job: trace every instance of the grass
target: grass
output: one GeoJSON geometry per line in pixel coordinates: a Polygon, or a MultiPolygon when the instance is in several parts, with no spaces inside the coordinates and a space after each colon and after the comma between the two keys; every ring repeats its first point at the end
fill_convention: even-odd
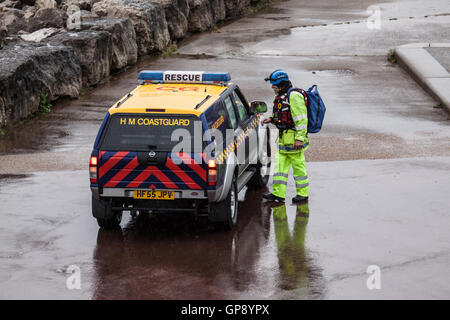
{"type": "Polygon", "coordinates": [[[395,51],[392,49],[390,49],[388,55],[387,54],[387,59],[390,63],[394,64],[398,63],[397,62],[395,55],[395,51]]]}
{"type": "Polygon", "coordinates": [[[79,91],[79,97],[83,97],[86,93],[86,89],[85,87],[81,87],[79,91]]]}
{"type": "Polygon", "coordinates": [[[40,93],[40,98],[39,105],[37,111],[34,112],[30,114],[26,117],[15,122],[11,124],[8,124],[2,127],[0,127],[0,136],[3,136],[7,134],[10,129],[24,124],[28,121],[35,118],[40,115],[46,114],[51,112],[53,105],[48,102],[48,94],[44,93],[40,93]]]}
{"type": "Polygon", "coordinates": [[[38,109],[36,113],[39,114],[45,114],[51,112],[52,104],[51,105],[48,101],[48,94],[40,93],[40,101],[38,109]]]}
{"type": "Polygon", "coordinates": [[[173,42],[162,55],[161,55],[163,59],[165,59],[172,55],[172,54],[176,53],[178,49],[177,46],[176,42],[173,42]]]}
{"type": "Polygon", "coordinates": [[[254,14],[268,7],[274,0],[263,0],[254,5],[252,5],[246,9],[243,15],[244,16],[246,16],[254,14]]]}

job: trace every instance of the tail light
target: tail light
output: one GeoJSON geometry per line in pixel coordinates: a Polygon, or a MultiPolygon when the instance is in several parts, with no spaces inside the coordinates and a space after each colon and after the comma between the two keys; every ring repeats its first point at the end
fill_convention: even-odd
{"type": "Polygon", "coordinates": [[[208,163],[208,185],[211,186],[215,186],[217,182],[217,165],[215,160],[209,160],[208,163]]]}
{"type": "Polygon", "coordinates": [[[98,158],[95,156],[91,156],[90,160],[89,171],[90,182],[93,183],[97,183],[97,170],[98,158]]]}

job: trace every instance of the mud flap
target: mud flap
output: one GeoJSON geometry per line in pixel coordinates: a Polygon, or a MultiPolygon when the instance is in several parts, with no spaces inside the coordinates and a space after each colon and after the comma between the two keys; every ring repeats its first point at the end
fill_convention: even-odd
{"type": "Polygon", "coordinates": [[[95,218],[106,219],[112,219],[114,216],[111,203],[108,201],[97,199],[96,200],[94,196],[92,196],[92,213],[95,218]]]}
{"type": "Polygon", "coordinates": [[[209,221],[214,222],[222,222],[227,221],[227,205],[226,201],[223,201],[219,203],[210,203],[208,207],[208,217],[209,221]]]}

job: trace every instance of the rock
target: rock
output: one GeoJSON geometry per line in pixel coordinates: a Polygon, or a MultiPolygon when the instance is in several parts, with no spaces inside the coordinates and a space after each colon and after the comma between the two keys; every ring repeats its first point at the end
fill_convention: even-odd
{"type": "Polygon", "coordinates": [[[93,0],[64,0],[61,4],[60,8],[64,11],[67,11],[68,7],[71,6],[75,6],[79,8],[79,10],[82,10],[91,11],[93,3],[93,0]]]}
{"type": "Polygon", "coordinates": [[[188,30],[188,21],[189,9],[188,0],[166,0],[162,2],[165,13],[169,33],[172,40],[184,38],[188,30]]]}
{"type": "Polygon", "coordinates": [[[44,28],[29,34],[21,35],[20,38],[26,41],[29,41],[38,43],[47,38],[59,32],[62,29],[52,28],[44,28]]]}
{"type": "Polygon", "coordinates": [[[244,11],[250,4],[250,0],[224,0],[226,9],[226,16],[227,18],[236,17],[240,16],[244,11]]]}
{"type": "Polygon", "coordinates": [[[99,15],[98,17],[96,14],[86,10],[81,10],[80,13],[80,18],[81,22],[86,22],[95,20],[99,19],[99,15]]]}
{"type": "Polygon", "coordinates": [[[83,22],[98,20],[100,18],[96,14],[86,10],[78,10],[77,7],[71,6],[69,6],[66,12],[67,12],[68,16],[66,22],[66,28],[69,30],[80,30],[82,29],[81,24],[83,22]]]}
{"type": "Polygon", "coordinates": [[[144,0],[103,0],[94,4],[92,11],[100,17],[117,18],[129,18],[132,22],[135,30],[139,56],[157,52],[162,52],[167,48],[170,42],[170,36],[163,6],[159,3],[151,2],[144,0]]]}
{"type": "Polygon", "coordinates": [[[0,9],[0,28],[6,28],[8,35],[17,34],[21,30],[27,30],[27,24],[24,19],[24,12],[20,10],[4,7],[0,8],[0,9]]]}
{"type": "Polygon", "coordinates": [[[225,20],[226,16],[226,12],[225,1],[223,0],[209,0],[212,11],[213,19],[214,23],[216,24],[221,21],[225,20]]]}
{"type": "Polygon", "coordinates": [[[2,26],[0,26],[0,49],[2,48],[4,43],[4,39],[7,35],[7,31],[6,27],[2,26]]]}
{"type": "Polygon", "coordinates": [[[24,15],[23,18],[25,21],[29,21],[30,18],[35,14],[38,9],[36,7],[32,6],[27,6],[21,9],[24,11],[24,15]]]}
{"type": "Polygon", "coordinates": [[[77,97],[81,86],[81,69],[76,60],[73,49],[63,46],[49,46],[40,44],[24,43],[5,46],[0,52],[0,104],[0,126],[25,118],[32,113],[37,111],[39,106],[41,93],[48,94],[48,101],[53,101],[61,97],[77,97]]]}
{"type": "Polygon", "coordinates": [[[56,9],[45,8],[37,10],[35,14],[28,20],[28,25],[27,29],[30,33],[44,28],[62,28],[65,26],[65,22],[67,18],[67,14],[62,10],[56,9]]]}
{"type": "Polygon", "coordinates": [[[35,6],[39,9],[56,9],[57,7],[57,2],[54,0],[36,0],[35,2],[35,6]]]}
{"type": "Polygon", "coordinates": [[[189,8],[188,0],[168,0],[171,2],[176,5],[181,12],[184,16],[188,17],[190,9],[189,8]]]}
{"type": "Polygon", "coordinates": [[[62,44],[73,48],[75,55],[78,60],[82,70],[83,87],[95,86],[110,75],[110,71],[112,58],[112,37],[110,33],[105,31],[81,31],[79,32],[70,32],[60,33],[50,38],[48,43],[57,45],[62,44]]]}
{"type": "Polygon", "coordinates": [[[35,6],[36,0],[21,0],[22,4],[25,6],[35,6]]]}
{"type": "Polygon", "coordinates": [[[189,0],[189,6],[190,10],[188,27],[189,31],[196,32],[201,32],[210,29],[214,24],[214,20],[212,11],[211,6],[209,0],[189,0]]]}
{"type": "Polygon", "coordinates": [[[19,1],[8,0],[4,1],[0,1],[0,8],[4,7],[7,8],[22,9],[22,3],[19,1]]]}
{"type": "Polygon", "coordinates": [[[219,22],[225,20],[226,16],[226,8],[224,0],[188,0],[190,12],[189,17],[189,31],[197,32],[201,32],[209,29],[214,26],[219,22]]]}
{"type": "Polygon", "coordinates": [[[93,21],[83,22],[80,27],[84,30],[88,29],[93,30],[106,31],[110,33],[112,38],[112,45],[111,49],[112,53],[111,67],[111,71],[119,70],[124,68],[128,65],[134,65],[137,61],[137,51],[136,36],[133,25],[129,19],[102,19],[93,21]]]}

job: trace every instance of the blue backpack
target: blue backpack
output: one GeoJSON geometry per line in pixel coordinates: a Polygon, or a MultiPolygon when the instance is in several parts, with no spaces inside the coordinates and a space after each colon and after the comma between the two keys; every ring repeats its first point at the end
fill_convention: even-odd
{"type": "Polygon", "coordinates": [[[292,88],[288,90],[288,98],[293,90],[300,92],[305,98],[305,103],[307,108],[308,122],[307,133],[316,133],[320,131],[322,126],[323,121],[326,109],[325,105],[317,89],[317,85],[314,85],[306,91],[298,88],[292,88]]]}

